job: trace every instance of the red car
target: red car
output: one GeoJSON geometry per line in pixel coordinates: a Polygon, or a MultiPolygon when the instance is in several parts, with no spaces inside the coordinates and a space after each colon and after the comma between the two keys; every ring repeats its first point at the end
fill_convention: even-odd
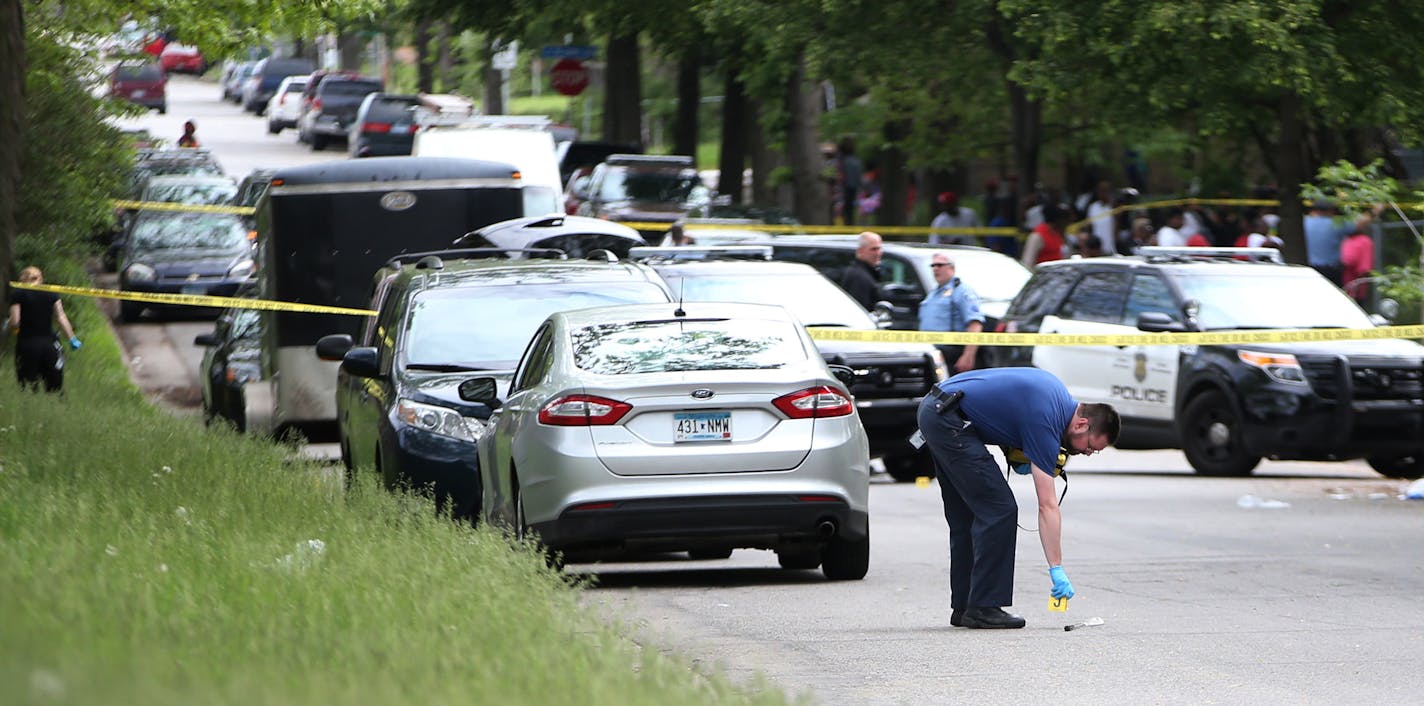
{"type": "Polygon", "coordinates": [[[161,65],[165,71],[170,72],[190,73],[196,75],[201,74],[206,70],[207,66],[202,54],[196,47],[175,43],[168,43],[162,50],[159,56],[161,65]]]}
{"type": "Polygon", "coordinates": [[[166,92],[166,74],[160,64],[155,62],[143,64],[121,64],[115,67],[110,76],[109,92],[111,97],[123,99],[133,103],[157,110],[162,114],[167,113],[166,92]]]}

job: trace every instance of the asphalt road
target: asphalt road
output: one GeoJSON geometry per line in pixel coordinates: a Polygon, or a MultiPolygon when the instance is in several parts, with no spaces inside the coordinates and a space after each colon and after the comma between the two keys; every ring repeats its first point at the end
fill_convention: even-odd
{"type": "MultiPolygon", "coordinates": [[[[814,571],[781,571],[771,552],[738,551],[729,560],[692,562],[665,555],[634,563],[569,567],[596,582],[585,594],[586,604],[630,625],[647,649],[675,650],[701,666],[720,668],[742,683],[783,690],[825,704],[983,704],[1419,703],[1417,676],[1424,647],[1424,611],[1415,604],[1424,581],[1424,502],[1402,500],[1403,482],[1382,479],[1360,461],[1334,464],[1264,462],[1252,478],[1196,478],[1179,452],[1108,452],[1069,465],[1070,488],[1064,503],[1065,566],[1078,592],[1066,615],[1047,612],[1049,581],[1035,533],[1019,532],[1016,607],[1030,625],[1019,631],[973,631],[948,626],[947,539],[937,488],[876,481],[872,489],[872,566],[863,582],[829,583],[814,571]],[[1065,633],[1065,623],[1101,617],[1104,625],[1065,633]],[[1284,507],[1241,506],[1245,496],[1289,505],[1284,507]]],[[[342,157],[298,147],[290,133],[270,138],[262,121],[220,101],[216,85],[179,77],[170,84],[170,114],[137,121],[175,139],[185,118],[197,118],[200,138],[237,178],[256,166],[281,166],[342,157]]],[[[200,351],[190,341],[212,325],[204,320],[164,320],[119,327],[139,383],[177,409],[192,412],[200,351]]],[[[1015,477],[1025,529],[1036,526],[1029,482],[1015,477]]]]}

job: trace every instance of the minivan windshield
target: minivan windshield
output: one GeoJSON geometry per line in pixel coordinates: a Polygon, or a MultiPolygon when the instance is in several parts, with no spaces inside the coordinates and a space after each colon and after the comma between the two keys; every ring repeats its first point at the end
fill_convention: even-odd
{"type": "Polygon", "coordinates": [[[146,212],[133,226],[132,247],[137,250],[155,250],[159,249],[237,251],[247,247],[247,229],[237,215],[214,213],[146,212]]]}
{"type": "Polygon", "coordinates": [[[659,286],[650,282],[569,282],[561,284],[516,285],[456,287],[429,290],[418,294],[412,304],[406,330],[405,365],[409,367],[458,365],[476,369],[513,370],[539,325],[551,314],[559,311],[621,304],[666,302],[667,298],[659,286]]]}
{"type": "Polygon", "coordinates": [[[1368,316],[1345,294],[1313,270],[1299,269],[1286,276],[1253,276],[1249,273],[1238,272],[1204,275],[1198,272],[1173,274],[1184,299],[1194,299],[1200,303],[1198,321],[1203,330],[1321,328],[1374,328],[1368,316]]]}

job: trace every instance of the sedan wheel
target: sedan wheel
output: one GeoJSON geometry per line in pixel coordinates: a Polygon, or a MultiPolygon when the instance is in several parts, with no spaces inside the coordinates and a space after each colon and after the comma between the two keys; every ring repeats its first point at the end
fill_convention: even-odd
{"type": "Polygon", "coordinates": [[[1424,477],[1424,449],[1410,455],[1395,457],[1374,456],[1368,457],[1367,461],[1372,468],[1385,477],[1399,479],[1415,479],[1424,477]]]}
{"type": "Polygon", "coordinates": [[[1183,449],[1189,462],[1199,474],[1210,476],[1242,476],[1250,474],[1261,459],[1246,452],[1241,438],[1242,426],[1239,414],[1224,393],[1214,390],[1203,393],[1189,402],[1184,411],[1181,432],[1183,449]]]}
{"type": "Polygon", "coordinates": [[[887,455],[882,458],[887,473],[897,482],[905,483],[914,482],[920,477],[934,477],[933,463],[928,453],[911,453],[898,455],[887,455]]]}
{"type": "Polygon", "coordinates": [[[867,528],[867,536],[858,540],[849,540],[834,536],[821,551],[822,571],[828,580],[862,580],[868,571],[870,542],[867,528]]]}

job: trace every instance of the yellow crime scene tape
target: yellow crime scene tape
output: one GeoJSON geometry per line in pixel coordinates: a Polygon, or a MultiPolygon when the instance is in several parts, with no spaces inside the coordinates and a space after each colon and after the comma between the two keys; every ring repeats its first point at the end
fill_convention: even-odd
{"type": "MultiPolygon", "coordinates": [[[[1057,334],[937,332],[898,330],[864,330],[824,327],[808,327],[808,331],[815,340],[989,346],[1140,346],[1219,345],[1254,343],[1288,343],[1386,339],[1424,339],[1424,325],[1380,326],[1369,329],[1296,329],[1126,334],[1057,334]]],[[[11,283],[14,288],[98,298],[118,299],[159,304],[364,316],[376,315],[372,310],[232,297],[151,293],[42,284],[11,283]]]]}
{"type": "Polygon", "coordinates": [[[237,308],[304,313],[323,313],[362,316],[370,316],[378,313],[372,310],[245,298],[199,295],[167,294],[93,288],[11,282],[11,287],[79,296],[124,300],[160,304],[224,308],[237,308]]]}
{"type": "Polygon", "coordinates": [[[935,332],[894,330],[859,330],[835,328],[808,327],[808,331],[815,340],[909,343],[922,343],[942,345],[1016,346],[1138,346],[1221,345],[1255,343],[1290,343],[1356,340],[1424,338],[1424,325],[1378,327],[1369,329],[1296,329],[1118,334],[1063,334],[935,332]]]}
{"type": "Polygon", "coordinates": [[[252,215],[255,211],[254,207],[246,206],[216,205],[188,204],[169,202],[150,202],[127,200],[113,200],[114,208],[129,209],[166,211],[181,212],[220,213],[227,213],[239,215],[252,215]]]}

